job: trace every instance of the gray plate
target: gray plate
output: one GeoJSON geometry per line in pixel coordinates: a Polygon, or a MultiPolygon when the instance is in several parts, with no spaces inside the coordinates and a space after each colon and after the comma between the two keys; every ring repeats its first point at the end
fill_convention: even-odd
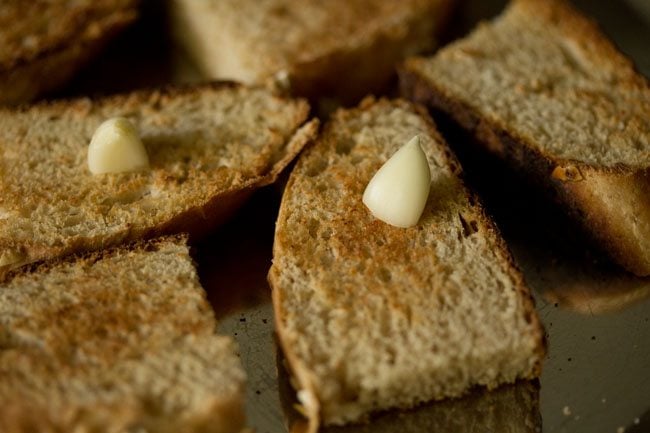
{"type": "MultiPolygon", "coordinates": [[[[621,272],[578,242],[559,216],[547,213],[545,204],[519,200],[524,194],[505,190],[512,182],[496,179],[483,189],[489,211],[493,213],[537,297],[537,308],[548,333],[549,355],[545,363],[540,388],[524,383],[492,393],[478,391],[465,399],[428,405],[418,410],[384,415],[375,424],[345,429],[349,431],[478,432],[650,432],[650,281],[632,277],[621,272]]],[[[280,192],[272,188],[256,194],[233,221],[195,249],[203,284],[220,320],[220,330],[235,337],[240,346],[242,361],[248,373],[247,412],[249,425],[261,433],[286,433],[290,413],[281,405],[279,369],[273,330],[273,316],[266,273],[270,265],[273,230],[280,192]]],[[[65,94],[97,94],[167,83],[196,81],[201,77],[165,39],[164,21],[157,2],[147,2],[142,20],[111,46],[103,58],[89,67],[65,94]]],[[[642,17],[620,1],[582,1],[577,4],[597,19],[624,51],[634,58],[643,74],[650,75],[650,31],[642,17]]],[[[504,1],[467,0],[453,28],[458,35],[481,19],[491,17],[503,7],[504,1]]],[[[467,171],[471,178],[480,177],[480,170],[473,172],[470,160],[467,171]]]]}

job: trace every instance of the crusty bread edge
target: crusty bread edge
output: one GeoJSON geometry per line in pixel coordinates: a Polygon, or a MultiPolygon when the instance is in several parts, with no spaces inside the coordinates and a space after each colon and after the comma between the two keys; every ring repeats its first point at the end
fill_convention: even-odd
{"type": "Polygon", "coordinates": [[[182,245],[188,245],[189,237],[187,233],[178,233],[176,234],[166,235],[151,239],[142,239],[120,245],[116,245],[102,250],[82,251],[81,252],[51,259],[45,259],[29,263],[17,268],[13,268],[4,274],[0,275],[0,284],[3,285],[20,276],[35,273],[45,273],[61,265],[72,264],[78,261],[83,260],[92,263],[126,252],[147,251],[155,251],[160,246],[169,242],[178,243],[182,245]]]}
{"type": "Polygon", "coordinates": [[[118,10],[98,21],[96,36],[83,38],[73,44],[46,51],[31,59],[19,59],[10,65],[0,66],[0,103],[11,105],[25,103],[43,94],[56,89],[67,82],[77,71],[100,52],[110,40],[126,27],[136,20],[138,13],[137,6],[133,6],[123,10],[118,10]]]}
{"type": "MultiPolygon", "coordinates": [[[[294,133],[287,145],[286,151],[279,160],[275,161],[270,171],[265,175],[250,179],[241,189],[229,190],[212,198],[202,205],[188,210],[169,221],[151,229],[142,236],[149,238],[161,234],[180,232],[189,232],[192,239],[200,237],[225,221],[235,212],[256,189],[269,185],[275,182],[284,169],[297,157],[307,143],[311,141],[317,134],[320,120],[312,119],[301,125],[294,133]]],[[[305,117],[309,114],[305,112],[305,117]]]]}
{"type": "MultiPolygon", "coordinates": [[[[626,208],[631,203],[644,202],[648,204],[637,208],[646,232],[650,235],[650,203],[647,198],[650,187],[650,167],[636,168],[621,164],[614,166],[596,166],[555,157],[535,148],[528,138],[520,135],[494,120],[481,116],[477,110],[450,95],[446,90],[419,73],[419,63],[426,60],[419,58],[410,58],[399,69],[401,95],[412,100],[445,112],[465,129],[472,132],[487,149],[521,168],[525,166],[531,179],[551,189],[555,198],[581,226],[584,232],[619,264],[636,275],[641,277],[650,275],[650,236],[636,236],[631,227],[612,224],[612,220],[627,219],[627,226],[632,222],[626,208]],[[605,204],[597,189],[603,185],[615,186],[620,195],[627,198],[611,210],[609,215],[599,211],[605,204]]],[[[537,6],[545,4],[540,13],[562,16],[563,31],[580,38],[586,38],[612,61],[626,70],[636,86],[650,87],[649,81],[635,70],[632,61],[618,51],[613,43],[606,38],[597,25],[563,0],[514,0],[519,2],[537,6]]]]}
{"type": "MultiPolygon", "coordinates": [[[[29,244],[17,245],[7,239],[0,239],[0,259],[4,259],[5,255],[16,254],[18,259],[6,264],[0,265],[0,277],[11,269],[42,259],[62,256],[85,250],[96,250],[140,239],[149,239],[164,235],[183,232],[189,233],[191,241],[201,237],[229,219],[255,190],[275,182],[284,169],[295,159],[309,141],[317,135],[320,123],[317,119],[307,120],[309,115],[309,105],[303,100],[299,99],[302,105],[297,123],[299,125],[288,141],[282,155],[277,155],[268,173],[251,179],[234,189],[223,191],[200,205],[186,210],[173,218],[158,225],[140,230],[130,229],[109,237],[87,238],[74,239],[67,246],[51,247],[29,244]]],[[[242,87],[234,82],[212,82],[197,86],[169,86],[162,89],[137,91],[130,94],[110,96],[104,99],[107,103],[124,105],[128,100],[146,98],[154,94],[160,94],[171,96],[188,91],[195,91],[199,92],[203,89],[219,89],[225,87],[242,87]]],[[[46,106],[52,108],[62,108],[82,103],[83,99],[45,102],[35,106],[46,106]]],[[[18,110],[28,110],[31,106],[21,106],[18,110]]]]}
{"type": "MultiPolygon", "coordinates": [[[[275,289],[279,286],[279,277],[277,268],[273,263],[267,276],[272,292],[272,302],[274,313],[274,321],[277,338],[277,342],[281,348],[286,360],[287,372],[295,378],[302,388],[310,397],[308,401],[300,401],[301,406],[307,419],[307,424],[301,433],[317,433],[320,425],[320,404],[317,398],[315,382],[310,371],[291,351],[287,350],[282,323],[282,317],[280,314],[281,297],[279,290],[275,289]]],[[[296,166],[290,174],[284,189],[285,192],[290,189],[295,181],[295,171],[298,164],[301,164],[307,154],[312,151],[320,135],[313,136],[296,162],[296,166]]],[[[283,194],[278,214],[276,221],[281,221],[283,215],[287,212],[286,195],[283,194]]],[[[273,257],[275,257],[279,248],[277,243],[274,239],[273,246],[273,257]]],[[[329,128],[329,122],[325,124],[324,128],[329,128]]],[[[275,230],[277,234],[278,225],[277,222],[275,230]]]]}
{"type": "MultiPolygon", "coordinates": [[[[513,277],[516,290],[520,293],[524,309],[524,319],[534,330],[533,338],[535,346],[535,359],[532,370],[519,379],[533,379],[540,376],[542,363],[547,351],[547,344],[543,327],[535,309],[534,299],[499,230],[487,214],[478,197],[467,188],[462,175],[462,169],[457,159],[438,131],[433,120],[423,106],[398,99],[391,101],[382,98],[379,103],[396,103],[419,114],[426,122],[429,134],[444,147],[444,159],[459,179],[471,205],[476,212],[487,236],[492,236],[496,246],[495,253],[499,262],[513,277]]],[[[301,362],[292,351],[284,332],[280,290],[279,271],[274,260],[268,274],[268,280],[272,290],[272,301],[274,310],[275,326],[279,344],[287,361],[289,372],[295,379],[295,383],[310,397],[307,401],[300,401],[308,421],[306,433],[317,433],[321,423],[320,404],[314,378],[308,367],[301,362]]],[[[366,97],[357,108],[343,111],[362,111],[377,102],[374,97],[366,97]]],[[[302,164],[317,143],[317,139],[306,149],[298,160],[297,164],[302,164]]],[[[277,220],[281,221],[287,211],[287,202],[283,196],[277,220]]],[[[294,171],[290,176],[286,188],[290,189],[295,181],[294,171]]],[[[278,243],[274,241],[273,254],[274,258],[280,254],[278,243]]],[[[324,127],[323,135],[334,126],[330,121],[324,127]]],[[[276,237],[278,228],[276,223],[276,237]]]]}

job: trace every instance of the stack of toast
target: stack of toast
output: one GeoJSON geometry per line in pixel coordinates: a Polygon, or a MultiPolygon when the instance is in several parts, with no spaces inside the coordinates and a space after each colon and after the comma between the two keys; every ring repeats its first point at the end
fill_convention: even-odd
{"type": "Polygon", "coordinates": [[[95,1],[40,1],[28,6],[13,0],[0,5],[0,76],[0,227],[0,425],[1,431],[236,432],[246,428],[243,406],[245,376],[232,338],[216,335],[216,320],[200,285],[188,245],[211,232],[234,213],[254,190],[277,181],[283,171],[290,171],[280,206],[269,274],[278,339],[293,379],[299,407],[313,433],[321,426],[362,422],[376,412],[462,396],[477,387],[489,389],[539,377],[546,350],[544,334],[528,287],[496,225],[464,181],[463,169],[427,110],[448,115],[489,151],[542,187],[596,244],[623,268],[638,276],[650,276],[650,84],[591,21],[564,0],[513,0],[501,16],[434,53],[455,5],[455,0],[407,0],[290,1],[168,0],[169,30],[202,70],[207,82],[96,98],[32,101],[60,88],[105,44],[139,15],[137,0],[95,1]],[[362,202],[365,187],[382,165],[413,137],[418,137],[431,175],[425,208],[415,227],[398,228],[376,218],[362,202]],[[120,117],[134,124],[150,160],[146,170],[92,175],[87,164],[90,140],[104,120],[120,117]],[[359,105],[337,109],[327,120],[310,117],[323,104],[359,105]],[[394,92],[397,79],[402,98],[380,97],[394,92]]]}

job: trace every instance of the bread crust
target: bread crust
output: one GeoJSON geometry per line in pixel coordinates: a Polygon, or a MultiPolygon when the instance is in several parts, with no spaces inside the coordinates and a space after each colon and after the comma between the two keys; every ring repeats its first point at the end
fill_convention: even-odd
{"type": "MultiPolygon", "coordinates": [[[[306,430],[302,433],[317,433],[321,424],[321,410],[317,390],[313,376],[309,369],[291,349],[289,339],[286,334],[284,328],[284,318],[282,314],[282,295],[280,291],[279,271],[276,266],[271,266],[268,275],[268,281],[272,291],[272,300],[274,315],[275,330],[277,335],[277,340],[287,362],[288,372],[293,377],[300,388],[295,390],[299,392],[302,391],[311,397],[307,400],[299,398],[299,403],[303,414],[307,419],[307,423],[306,430]]],[[[278,222],[282,217],[283,213],[286,212],[281,204],[278,222]]],[[[274,241],[273,254],[274,257],[282,252],[276,250],[274,241]]],[[[291,176],[286,186],[287,189],[291,187],[293,180],[291,176]]]]}
{"type": "Polygon", "coordinates": [[[122,30],[134,21],[138,17],[137,0],[127,0],[124,4],[102,16],[86,16],[87,11],[77,11],[69,19],[74,22],[85,23],[84,29],[80,34],[72,33],[53,37],[49,40],[39,41],[42,45],[33,52],[12,51],[12,57],[1,59],[0,64],[0,104],[14,105],[27,102],[43,94],[58,88],[69,80],[79,69],[104,48],[104,46],[122,30]]]}
{"type": "MultiPolygon", "coordinates": [[[[319,124],[318,120],[307,121],[308,107],[305,103],[304,108],[299,114],[300,118],[294,120],[297,126],[292,136],[285,145],[281,154],[272,156],[268,168],[255,175],[236,183],[212,196],[207,198],[201,204],[189,208],[154,226],[143,226],[133,223],[127,228],[111,235],[106,234],[94,237],[90,236],[69,238],[66,242],[60,245],[47,245],[30,242],[17,241],[10,238],[0,236],[0,275],[13,268],[38,260],[55,257],[87,250],[96,250],[140,239],[149,239],[163,235],[185,232],[189,233],[192,240],[198,238],[212,230],[231,216],[250,195],[256,189],[273,183],[284,169],[300,152],[304,146],[316,136],[319,124]]],[[[214,82],[195,86],[170,86],[157,90],[141,90],[125,95],[109,96],[102,100],[107,104],[122,106],[126,104],[136,104],[151,97],[170,97],[192,93],[198,93],[210,89],[217,90],[225,88],[242,88],[241,85],[231,82],[214,82]]],[[[16,109],[24,111],[45,108],[56,110],[84,105],[84,100],[58,100],[31,106],[21,106],[16,109]]]]}
{"type": "MultiPolygon", "coordinates": [[[[596,165],[560,158],[537,147],[531,139],[519,134],[508,125],[482,115],[468,104],[456,98],[448,91],[420,73],[419,65],[424,59],[412,58],[400,67],[400,86],[402,95],[414,101],[447,113],[461,126],[472,133],[489,151],[498,155],[549,192],[553,199],[568,212],[586,234],[617,263],[638,276],[650,276],[650,167],[638,167],[622,164],[612,166],[596,165]]],[[[601,57],[622,70],[633,85],[650,90],[649,81],[636,71],[632,62],[626,57],[602,34],[596,23],[585,17],[563,0],[516,0],[517,5],[533,8],[534,12],[561,26],[563,30],[577,39],[589,41],[590,53],[601,57]]]]}
{"type": "Polygon", "coordinates": [[[70,255],[49,260],[39,260],[11,270],[0,276],[0,284],[5,285],[15,278],[20,276],[38,272],[46,272],[63,264],[70,264],[80,260],[85,260],[91,263],[124,251],[135,251],[139,250],[152,251],[157,250],[159,246],[169,242],[183,244],[187,244],[189,237],[187,233],[176,233],[178,234],[162,236],[154,239],[136,241],[122,245],[110,247],[99,251],[83,251],[76,254],[70,255]]]}

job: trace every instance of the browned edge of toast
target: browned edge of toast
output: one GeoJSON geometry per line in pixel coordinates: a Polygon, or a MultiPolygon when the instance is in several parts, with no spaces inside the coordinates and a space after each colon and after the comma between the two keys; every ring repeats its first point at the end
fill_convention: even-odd
{"type": "MultiPolygon", "coordinates": [[[[377,100],[373,97],[366,97],[356,109],[340,109],[336,111],[355,111],[362,112],[375,103],[388,104],[392,103],[417,113],[423,118],[428,126],[428,134],[434,138],[443,147],[446,162],[451,168],[454,174],[459,177],[461,184],[468,195],[469,205],[475,207],[479,216],[478,220],[485,228],[487,234],[495,239],[497,246],[494,252],[499,262],[509,270],[515,281],[516,288],[522,297],[524,303],[525,319],[527,323],[532,323],[536,331],[537,362],[529,375],[520,379],[534,379],[541,375],[542,361],[547,351],[547,343],[543,327],[535,310],[535,302],[523,276],[498,229],[486,212],[478,197],[467,188],[463,178],[462,169],[456,157],[437,130],[434,121],[423,106],[400,99],[395,100],[381,99],[377,100]]],[[[318,396],[317,391],[309,369],[294,355],[283,335],[283,329],[281,311],[281,294],[279,290],[279,272],[274,262],[269,271],[268,280],[272,290],[272,299],[275,316],[275,327],[279,343],[287,361],[289,370],[294,379],[293,383],[310,392],[311,395],[318,396]]],[[[303,408],[304,414],[308,419],[308,426],[305,433],[316,433],[321,423],[319,402],[317,400],[313,406],[303,408]]],[[[297,166],[301,165],[311,152],[318,152],[317,141],[303,152],[302,156],[298,159],[297,166]]],[[[286,201],[283,196],[278,216],[278,221],[282,220],[288,211],[286,201]]],[[[322,136],[336,126],[331,122],[327,122],[323,128],[322,136]]],[[[295,176],[293,171],[285,188],[290,189],[295,181],[295,176]]],[[[277,243],[274,243],[273,252],[274,258],[279,253],[277,243]]],[[[332,118],[337,118],[335,112],[332,118]]],[[[276,222],[276,231],[278,226],[276,222]]]]}
{"type": "Polygon", "coordinates": [[[15,278],[28,274],[39,273],[45,273],[59,266],[67,264],[72,264],[81,260],[87,261],[89,265],[105,258],[111,257],[122,252],[139,251],[153,252],[158,250],[161,245],[167,242],[176,242],[187,245],[189,237],[186,232],[178,234],[162,236],[154,239],[143,240],[139,240],[122,245],[114,246],[103,250],[93,251],[84,251],[79,253],[53,259],[49,260],[43,260],[23,265],[18,268],[12,269],[3,275],[0,275],[0,285],[5,285],[15,278]]]}
{"type": "MultiPolygon", "coordinates": [[[[650,237],[637,237],[628,223],[618,224],[612,222],[623,218],[631,203],[644,203],[634,208],[638,219],[650,228],[650,167],[636,168],[621,164],[612,167],[596,166],[577,161],[558,158],[537,148],[525,138],[498,121],[481,116],[478,110],[452,96],[443,88],[417,72],[417,64],[421,59],[413,58],[406,61],[399,69],[401,95],[413,101],[447,113],[462,127],[470,132],[491,152],[496,154],[527,174],[533,182],[548,188],[554,198],[580,225],[585,234],[622,266],[638,276],[650,276],[650,237]],[[605,210],[601,191],[604,185],[615,190],[626,199],[619,208],[605,210]]],[[[533,4],[540,8],[539,13],[561,23],[563,30],[576,37],[589,39],[608,60],[626,69],[635,84],[650,88],[648,80],[636,71],[633,62],[620,52],[612,42],[604,35],[595,22],[583,15],[564,0],[514,0],[533,4]]]]}

